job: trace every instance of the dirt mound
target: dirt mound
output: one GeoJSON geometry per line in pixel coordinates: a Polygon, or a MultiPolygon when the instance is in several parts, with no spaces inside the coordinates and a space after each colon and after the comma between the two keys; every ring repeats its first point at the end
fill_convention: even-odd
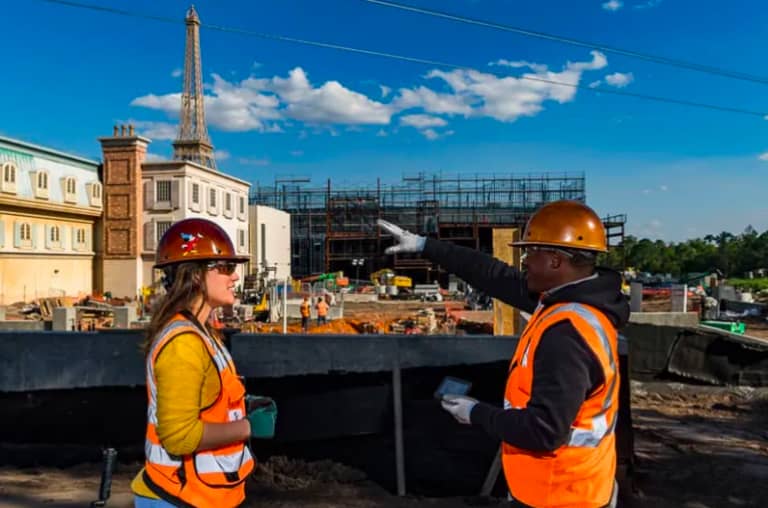
{"type": "Polygon", "coordinates": [[[285,490],[295,490],[304,489],[315,485],[335,483],[341,484],[358,482],[366,480],[366,475],[362,472],[344,465],[328,460],[309,462],[298,459],[290,459],[284,456],[271,457],[265,462],[259,463],[252,476],[254,489],[285,490]]]}

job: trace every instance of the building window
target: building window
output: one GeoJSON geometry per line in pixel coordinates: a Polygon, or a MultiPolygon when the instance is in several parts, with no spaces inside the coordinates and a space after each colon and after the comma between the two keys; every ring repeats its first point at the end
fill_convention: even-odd
{"type": "Polygon", "coordinates": [[[171,202],[171,182],[168,180],[161,180],[157,181],[156,194],[156,202],[171,202]]]}
{"type": "Polygon", "coordinates": [[[58,226],[54,226],[50,228],[50,242],[53,243],[59,243],[60,241],[60,229],[58,226]]]}
{"type": "Polygon", "coordinates": [[[31,241],[31,225],[28,223],[23,223],[20,227],[20,239],[23,241],[31,241]]]}
{"type": "Polygon", "coordinates": [[[102,195],[102,191],[101,184],[97,182],[92,184],[92,198],[95,200],[101,200],[102,195]]]}
{"type": "Polygon", "coordinates": [[[16,172],[16,166],[11,162],[7,162],[0,166],[0,191],[12,194],[16,194],[16,181],[17,177],[16,172]]]}
{"type": "Polygon", "coordinates": [[[85,244],[86,238],[86,232],[84,228],[78,228],[76,231],[76,243],[79,244],[85,244]]]}
{"type": "Polygon", "coordinates": [[[216,207],[216,190],[214,189],[210,189],[209,192],[209,207],[214,208],[216,207]]]}
{"type": "Polygon", "coordinates": [[[158,244],[165,233],[170,227],[172,223],[171,221],[157,221],[156,224],[156,240],[158,244]]]}
{"type": "Polygon", "coordinates": [[[239,196],[239,215],[244,215],[245,213],[245,199],[242,195],[240,198],[239,196]]]}
{"type": "Polygon", "coordinates": [[[225,193],[225,211],[230,212],[232,209],[232,197],[230,193],[225,193]]]}
{"type": "Polygon", "coordinates": [[[64,201],[72,203],[76,202],[76,179],[73,177],[65,177],[64,180],[63,191],[64,189],[64,201]]]}
{"type": "Polygon", "coordinates": [[[238,245],[241,249],[245,247],[246,243],[245,242],[245,230],[239,228],[238,233],[238,245]]]}
{"type": "Polygon", "coordinates": [[[192,203],[197,204],[201,203],[200,202],[200,188],[199,184],[195,183],[193,184],[192,185],[192,203]]]}
{"type": "Polygon", "coordinates": [[[48,175],[46,172],[42,171],[37,173],[37,188],[41,190],[47,190],[48,188],[48,175]]]}
{"type": "Polygon", "coordinates": [[[16,168],[14,164],[10,162],[8,162],[3,165],[3,182],[6,183],[12,184],[16,182],[16,168]]]}

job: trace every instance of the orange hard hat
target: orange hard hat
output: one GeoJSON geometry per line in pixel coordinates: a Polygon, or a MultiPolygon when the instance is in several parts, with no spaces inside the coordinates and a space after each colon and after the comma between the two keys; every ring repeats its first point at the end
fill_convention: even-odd
{"type": "Polygon", "coordinates": [[[188,218],[177,222],[171,225],[161,238],[157,248],[155,268],[159,268],[178,263],[193,261],[210,261],[221,260],[239,262],[245,262],[249,260],[249,256],[237,255],[233,243],[224,229],[217,224],[209,220],[200,218],[188,218]]]}
{"type": "Polygon", "coordinates": [[[580,201],[570,200],[561,200],[546,204],[536,211],[528,221],[522,239],[511,244],[515,246],[538,245],[602,252],[607,252],[607,239],[605,229],[598,215],[589,207],[580,201]]]}

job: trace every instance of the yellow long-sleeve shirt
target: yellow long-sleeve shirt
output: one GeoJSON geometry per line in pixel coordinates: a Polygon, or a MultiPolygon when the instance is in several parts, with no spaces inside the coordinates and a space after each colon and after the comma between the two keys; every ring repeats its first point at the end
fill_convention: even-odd
{"type": "MultiPolygon", "coordinates": [[[[206,347],[200,338],[194,333],[186,333],[176,337],[165,346],[158,356],[154,367],[157,391],[157,432],[161,443],[168,453],[175,455],[189,455],[197,449],[202,438],[203,424],[199,417],[201,410],[214,403],[221,389],[219,375],[206,347]]],[[[142,478],[143,468],[131,483],[132,492],[138,495],[153,498],[158,498],[146,485],[142,478]]]]}

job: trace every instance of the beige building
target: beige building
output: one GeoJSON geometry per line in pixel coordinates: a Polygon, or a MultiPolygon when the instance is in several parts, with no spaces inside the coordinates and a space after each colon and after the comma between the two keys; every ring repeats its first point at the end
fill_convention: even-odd
{"type": "Polygon", "coordinates": [[[79,157],[5,137],[0,137],[0,306],[22,301],[29,302],[37,298],[57,296],[83,296],[93,291],[94,273],[94,227],[102,212],[102,185],[99,178],[99,163],[79,157]]]}
{"type": "Polygon", "coordinates": [[[250,273],[267,273],[266,278],[283,280],[291,275],[291,241],[290,214],[284,211],[267,206],[250,205],[250,235],[252,248],[250,273]]]}

